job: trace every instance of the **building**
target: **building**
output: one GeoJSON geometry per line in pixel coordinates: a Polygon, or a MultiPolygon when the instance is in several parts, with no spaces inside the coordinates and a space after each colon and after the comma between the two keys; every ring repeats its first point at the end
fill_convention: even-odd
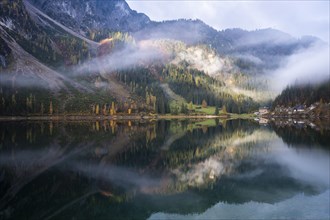
{"type": "Polygon", "coordinates": [[[298,105],[293,108],[293,112],[304,112],[305,110],[305,106],[301,105],[298,105]]]}
{"type": "Polygon", "coordinates": [[[262,107],[260,108],[259,109],[259,115],[264,115],[269,114],[269,110],[268,107],[262,107]]]}

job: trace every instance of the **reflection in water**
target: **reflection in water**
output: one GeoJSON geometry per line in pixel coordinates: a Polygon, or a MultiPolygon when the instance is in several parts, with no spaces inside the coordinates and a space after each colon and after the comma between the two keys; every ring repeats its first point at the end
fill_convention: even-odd
{"type": "Polygon", "coordinates": [[[330,186],[330,182],[329,169],[330,165],[329,160],[329,152],[321,149],[295,149],[289,148],[284,144],[275,142],[273,147],[275,150],[271,156],[267,156],[267,160],[270,162],[281,164],[286,167],[289,174],[291,176],[295,179],[310,184],[315,187],[325,188],[330,186]]]}
{"type": "Polygon", "coordinates": [[[238,205],[229,204],[221,202],[208,209],[203,214],[195,214],[183,215],[159,213],[152,214],[148,220],[177,219],[183,220],[200,219],[274,219],[329,219],[329,205],[330,192],[329,190],[319,195],[307,197],[302,194],[297,195],[290,199],[278,203],[272,204],[253,202],[253,201],[238,205]]]}
{"type": "Polygon", "coordinates": [[[329,135],[328,130],[313,131],[279,127],[264,127],[249,121],[238,120],[222,122],[213,120],[203,121],[156,121],[154,122],[123,121],[67,122],[37,122],[33,123],[15,122],[0,123],[0,139],[0,218],[9,219],[65,219],[69,218],[88,219],[108,219],[114,216],[118,219],[175,218],[205,218],[215,216],[226,218],[238,218],[249,215],[254,218],[280,217],[283,210],[283,217],[314,216],[329,216],[329,201],[323,198],[329,194],[329,135]],[[310,136],[303,149],[297,142],[299,135],[310,136]],[[313,200],[327,205],[314,210],[315,204],[310,205],[313,200]],[[285,205],[293,202],[292,209],[285,211],[285,205]],[[310,207],[299,211],[301,205],[310,207]]]}

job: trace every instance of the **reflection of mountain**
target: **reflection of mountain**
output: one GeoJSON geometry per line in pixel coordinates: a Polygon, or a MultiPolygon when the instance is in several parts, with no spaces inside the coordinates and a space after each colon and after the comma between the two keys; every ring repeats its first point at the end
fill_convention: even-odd
{"type": "MultiPolygon", "coordinates": [[[[89,157],[99,157],[106,154],[110,157],[115,155],[123,149],[128,142],[132,141],[131,137],[139,136],[136,125],[126,126],[120,126],[116,123],[111,121],[102,123],[98,122],[89,122],[82,124],[67,124],[48,122],[39,122],[30,124],[17,122],[0,123],[1,130],[0,134],[1,142],[0,166],[4,168],[0,175],[2,176],[0,196],[1,194],[0,207],[3,207],[6,203],[10,201],[26,186],[34,182],[37,178],[46,174],[55,167],[73,158],[80,157],[88,152],[89,157]],[[112,134],[116,131],[116,135],[112,134]],[[15,145],[15,149],[11,148],[15,145]]],[[[144,132],[148,127],[139,126],[139,132],[144,132]]]]}
{"type": "Polygon", "coordinates": [[[58,124],[36,123],[26,124],[4,123],[1,135],[1,172],[1,198],[15,183],[19,185],[11,196],[2,201],[2,206],[10,218],[21,219],[23,214],[29,218],[46,218],[52,216],[56,218],[65,218],[73,216],[80,219],[106,219],[112,216],[118,216],[118,219],[137,218],[146,218],[156,212],[165,212],[187,214],[193,212],[202,212],[220,201],[228,203],[244,203],[250,201],[273,203],[289,198],[301,192],[316,194],[322,189],[312,183],[301,181],[288,171],[290,163],[280,163],[276,154],[281,148],[287,148],[271,130],[262,128],[252,122],[235,120],[207,127],[206,122],[192,121],[163,121],[148,123],[103,121],[95,122],[58,124]],[[171,143],[168,147],[162,148],[166,143],[171,143]],[[32,160],[36,156],[40,160],[32,160]]]}

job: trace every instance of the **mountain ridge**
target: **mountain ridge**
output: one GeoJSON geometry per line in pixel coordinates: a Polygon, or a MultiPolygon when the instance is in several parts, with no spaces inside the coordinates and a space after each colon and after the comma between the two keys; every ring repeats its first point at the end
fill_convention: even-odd
{"type": "Polygon", "coordinates": [[[33,0],[28,1],[54,19],[57,19],[60,23],[64,24],[79,33],[83,32],[87,32],[91,29],[111,29],[114,31],[118,31],[129,32],[138,29],[142,26],[147,24],[151,21],[147,16],[130,9],[127,3],[123,0],[99,1],[101,0],[69,0],[55,1],[33,0]]]}
{"type": "MultiPolygon", "coordinates": [[[[310,47],[313,43],[318,42],[318,38],[296,39],[278,30],[268,29],[249,31],[238,29],[230,29],[218,31],[199,20],[180,19],[171,21],[157,22],[152,21],[145,15],[130,9],[127,3],[123,0],[108,1],[76,0],[45,1],[41,0],[15,0],[2,2],[0,22],[1,42],[0,60],[2,80],[1,84],[18,81],[19,76],[31,76],[49,84],[56,82],[53,77],[58,75],[55,95],[52,89],[45,91],[46,97],[40,97],[41,101],[50,104],[52,99],[58,106],[58,112],[70,112],[74,111],[95,112],[96,106],[104,105],[103,112],[109,112],[110,103],[117,102],[117,110],[126,111],[133,108],[136,112],[145,109],[156,112],[178,112],[180,103],[187,104],[201,105],[204,101],[212,105],[225,106],[230,110],[238,113],[251,111],[256,106],[256,102],[266,102],[271,96],[265,96],[269,78],[266,73],[272,69],[276,69],[284,59],[299,50],[310,47]],[[39,62],[18,62],[22,60],[14,50],[19,47],[26,52],[26,57],[30,56],[39,62]],[[19,69],[28,69],[31,63],[39,67],[35,70],[25,73],[16,71],[14,67],[19,64],[19,69]],[[40,73],[47,72],[45,67],[52,69],[52,76],[46,77],[40,73]],[[62,107],[60,99],[69,99],[62,107]],[[134,74],[143,74],[148,80],[134,74]],[[104,51],[101,58],[100,52],[103,47],[104,51]],[[83,68],[83,72],[76,71],[83,68]]],[[[17,90],[17,83],[11,88],[3,84],[1,90],[7,90],[6,95],[1,95],[8,104],[17,90]]],[[[22,103],[31,97],[27,94],[21,94],[22,103]]],[[[35,93],[31,88],[28,93],[35,93]]],[[[5,112],[11,112],[9,107],[5,112]]]]}

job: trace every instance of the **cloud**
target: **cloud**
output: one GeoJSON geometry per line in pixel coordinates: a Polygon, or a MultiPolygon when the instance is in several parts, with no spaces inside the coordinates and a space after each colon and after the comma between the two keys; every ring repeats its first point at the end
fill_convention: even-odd
{"type": "Polygon", "coordinates": [[[231,1],[161,1],[144,0],[138,1],[129,0],[128,3],[132,9],[145,13],[153,20],[159,21],[183,18],[200,19],[206,23],[219,30],[230,28],[240,28],[248,30],[252,30],[264,28],[274,28],[279,29],[297,37],[304,35],[314,35],[319,37],[326,41],[329,39],[329,1],[247,1],[243,2],[231,1]]]}
{"type": "Polygon", "coordinates": [[[26,76],[22,74],[22,75],[11,73],[1,73],[0,81],[0,85],[3,86],[10,86],[14,88],[15,87],[31,87],[46,88],[47,86],[45,85],[40,83],[40,78],[32,76],[26,76]]]}
{"type": "Polygon", "coordinates": [[[104,56],[98,57],[95,58],[82,64],[77,66],[73,74],[74,76],[78,76],[87,73],[98,73],[98,72],[102,74],[109,73],[127,68],[129,68],[139,64],[149,64],[157,60],[164,58],[164,54],[155,48],[146,46],[141,43],[134,47],[128,46],[121,50],[110,53],[104,56]]]}
{"type": "Polygon", "coordinates": [[[309,48],[301,50],[294,54],[288,57],[278,69],[271,73],[272,86],[275,91],[279,91],[288,85],[296,83],[318,83],[323,81],[329,79],[329,45],[321,44],[317,44],[309,48]]]}
{"type": "Polygon", "coordinates": [[[259,58],[250,54],[246,53],[242,54],[234,54],[234,57],[242,60],[248,62],[250,62],[257,65],[262,65],[263,63],[263,61],[259,58]]]}

